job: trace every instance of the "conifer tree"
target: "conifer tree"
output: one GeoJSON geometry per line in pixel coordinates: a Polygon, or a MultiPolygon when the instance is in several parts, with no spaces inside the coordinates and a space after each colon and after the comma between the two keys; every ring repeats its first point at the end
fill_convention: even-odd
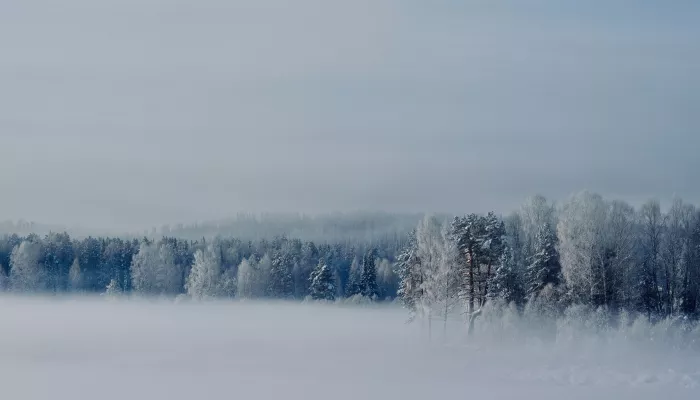
{"type": "Polygon", "coordinates": [[[283,251],[281,251],[272,261],[270,271],[268,292],[271,297],[278,298],[291,298],[294,293],[294,282],[292,273],[293,265],[293,261],[289,255],[283,251]]]}
{"type": "Polygon", "coordinates": [[[559,256],[556,247],[557,243],[557,239],[555,231],[549,224],[545,223],[540,228],[536,236],[534,247],[534,253],[531,258],[526,271],[526,277],[527,281],[526,294],[529,296],[539,294],[543,288],[550,284],[557,286],[561,279],[561,268],[559,260],[559,256]]]}
{"type": "Polygon", "coordinates": [[[522,290],[520,286],[520,281],[513,258],[513,253],[509,245],[506,244],[494,273],[491,277],[489,285],[490,289],[489,297],[501,299],[507,304],[518,301],[522,296],[520,294],[522,290]]]}
{"type": "Polygon", "coordinates": [[[335,280],[333,274],[328,266],[321,260],[318,265],[313,271],[310,278],[311,282],[310,289],[310,295],[315,300],[326,300],[331,301],[335,300],[335,294],[336,290],[334,282],[335,280]]]}
{"type": "Polygon", "coordinates": [[[362,274],[362,266],[359,260],[355,256],[350,267],[348,279],[345,290],[345,297],[351,297],[358,294],[361,294],[362,290],[361,284],[362,274]]]}
{"type": "Polygon", "coordinates": [[[397,258],[395,269],[399,279],[399,286],[397,294],[404,307],[409,310],[409,321],[411,321],[416,317],[423,290],[423,275],[421,269],[421,261],[418,256],[417,251],[417,245],[416,232],[414,229],[410,234],[406,245],[397,258]]]}
{"type": "Polygon", "coordinates": [[[376,249],[370,249],[363,259],[363,264],[360,284],[361,286],[361,294],[366,297],[372,299],[376,299],[379,294],[377,283],[376,264],[375,266],[376,258],[376,249]]]}

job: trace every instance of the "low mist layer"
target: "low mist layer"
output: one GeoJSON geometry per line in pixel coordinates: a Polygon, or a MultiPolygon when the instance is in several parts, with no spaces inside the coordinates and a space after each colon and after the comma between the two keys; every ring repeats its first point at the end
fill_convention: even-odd
{"type": "MultiPolygon", "coordinates": [[[[640,345],[621,337],[617,343],[598,339],[582,329],[575,341],[522,340],[497,336],[491,328],[507,320],[504,316],[479,318],[474,335],[467,341],[463,322],[450,318],[443,337],[442,324],[435,323],[430,341],[425,320],[407,324],[405,311],[393,306],[350,307],[337,305],[243,302],[179,303],[164,301],[54,298],[50,299],[0,297],[0,315],[4,316],[0,336],[0,369],[5,397],[16,399],[122,399],[126,397],[182,399],[202,398],[375,399],[410,399],[482,397],[487,398],[581,398],[620,399],[697,398],[700,380],[700,360],[695,350],[676,351],[672,347],[640,345]]],[[[518,332],[521,322],[515,322],[510,332],[518,332]]]]}

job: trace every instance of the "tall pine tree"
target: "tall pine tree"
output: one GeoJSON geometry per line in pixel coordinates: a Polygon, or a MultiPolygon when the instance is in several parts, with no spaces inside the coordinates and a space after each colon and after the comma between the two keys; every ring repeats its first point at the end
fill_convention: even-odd
{"type": "Polygon", "coordinates": [[[550,284],[557,286],[561,280],[561,267],[559,259],[559,255],[556,248],[557,242],[556,231],[547,223],[541,225],[536,236],[534,247],[534,253],[530,259],[526,272],[526,294],[529,296],[539,294],[543,288],[550,284]]]}
{"type": "Polygon", "coordinates": [[[317,266],[313,271],[310,278],[311,283],[310,286],[310,295],[315,300],[321,300],[334,301],[336,289],[334,284],[335,279],[329,267],[321,260],[317,266]]]}
{"type": "Polygon", "coordinates": [[[376,299],[379,294],[377,283],[376,265],[375,264],[377,256],[376,249],[370,249],[363,259],[363,265],[361,277],[361,294],[366,297],[372,299],[376,299]]]}
{"type": "Polygon", "coordinates": [[[502,299],[507,304],[513,302],[517,303],[522,297],[521,293],[522,289],[520,281],[513,258],[513,253],[509,245],[505,243],[498,265],[490,278],[489,289],[490,287],[489,297],[502,299]]]}

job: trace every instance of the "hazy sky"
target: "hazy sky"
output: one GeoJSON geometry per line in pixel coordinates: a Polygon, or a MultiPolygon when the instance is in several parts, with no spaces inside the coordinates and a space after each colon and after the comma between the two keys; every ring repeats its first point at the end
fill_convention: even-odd
{"type": "Polygon", "coordinates": [[[535,192],[559,199],[583,188],[632,200],[649,197],[667,198],[676,193],[693,202],[700,201],[700,1],[604,1],[326,0],[105,0],[24,0],[0,3],[0,219],[24,218],[44,222],[128,228],[227,216],[240,211],[320,211],[362,209],[409,211],[507,211],[535,192]]]}

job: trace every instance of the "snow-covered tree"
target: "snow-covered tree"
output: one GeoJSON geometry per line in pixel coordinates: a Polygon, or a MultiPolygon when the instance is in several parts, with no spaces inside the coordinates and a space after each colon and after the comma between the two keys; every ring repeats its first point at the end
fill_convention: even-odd
{"type": "Polygon", "coordinates": [[[504,219],[505,234],[504,247],[504,253],[509,249],[511,253],[511,260],[514,274],[517,281],[516,289],[518,289],[514,295],[513,301],[519,306],[525,303],[526,269],[528,264],[525,252],[525,235],[523,231],[523,225],[522,218],[519,212],[514,212],[504,219]]]}
{"type": "Polygon", "coordinates": [[[451,237],[451,229],[449,224],[435,216],[429,215],[419,222],[415,232],[415,258],[418,263],[414,268],[418,268],[417,272],[420,284],[415,301],[415,309],[420,316],[427,318],[429,335],[431,335],[433,316],[440,316],[443,322],[443,329],[446,333],[446,328],[448,317],[454,308],[458,306],[460,302],[459,294],[460,272],[457,261],[458,253],[454,242],[451,237]]]}
{"type": "Polygon", "coordinates": [[[604,225],[606,220],[608,207],[600,195],[583,192],[569,199],[562,209],[557,229],[559,244],[560,261],[564,278],[573,300],[580,303],[598,305],[604,303],[604,276],[602,267],[597,256],[605,253],[604,242],[604,225]]]}
{"type": "Polygon", "coordinates": [[[288,252],[284,251],[280,251],[271,262],[270,275],[268,285],[268,292],[271,297],[278,298],[291,298],[294,293],[294,279],[292,274],[294,266],[294,261],[288,252]]]}
{"type": "Polygon", "coordinates": [[[42,263],[44,268],[47,286],[47,289],[53,292],[61,292],[67,290],[68,282],[69,269],[74,258],[74,252],[70,237],[66,232],[62,233],[50,232],[43,240],[42,263]]]}
{"type": "Polygon", "coordinates": [[[122,288],[120,286],[119,282],[115,279],[111,279],[108,285],[106,286],[104,294],[107,296],[112,297],[121,295],[123,292],[122,288]]]}
{"type": "Polygon", "coordinates": [[[505,226],[502,220],[496,216],[494,212],[490,212],[484,217],[484,225],[485,229],[482,241],[482,255],[480,259],[484,276],[481,280],[481,297],[483,305],[489,294],[489,284],[490,278],[500,261],[506,241],[505,240],[505,226]]]}
{"type": "Polygon", "coordinates": [[[253,298],[256,294],[255,272],[248,259],[243,259],[237,269],[237,297],[243,299],[248,299],[253,298]]]}
{"type": "Polygon", "coordinates": [[[311,282],[310,287],[310,296],[316,300],[324,300],[331,301],[335,300],[335,295],[336,291],[333,274],[329,267],[322,261],[320,261],[317,267],[313,271],[310,278],[311,282]]]}
{"type": "Polygon", "coordinates": [[[517,272],[515,264],[513,260],[513,252],[507,243],[504,248],[497,267],[493,275],[491,276],[489,297],[493,299],[499,299],[505,304],[516,303],[520,302],[523,296],[520,278],[517,272]]]}
{"type": "Polygon", "coordinates": [[[205,249],[196,251],[194,257],[194,261],[185,285],[186,290],[188,295],[196,299],[202,299],[211,298],[219,296],[222,291],[222,275],[221,254],[217,245],[211,244],[205,249]]]}
{"type": "Polygon", "coordinates": [[[11,269],[10,275],[11,285],[14,291],[25,292],[35,291],[40,292],[46,290],[46,274],[41,264],[42,248],[40,242],[33,240],[25,240],[12,250],[10,261],[11,269]]]}
{"type": "Polygon", "coordinates": [[[519,218],[519,227],[521,231],[523,246],[523,261],[528,264],[527,260],[531,258],[536,251],[537,236],[542,226],[547,225],[553,227],[557,227],[557,215],[555,206],[542,195],[536,195],[527,199],[521,208],[518,214],[519,218]]]}
{"type": "Polygon", "coordinates": [[[175,254],[173,248],[168,244],[157,244],[144,242],[140,246],[138,253],[133,257],[131,268],[132,285],[134,290],[143,294],[156,295],[173,295],[181,292],[184,287],[182,267],[175,263],[175,254]]]}
{"type": "Polygon", "coordinates": [[[75,258],[70,268],[69,273],[69,287],[71,291],[77,292],[82,290],[83,286],[83,282],[82,273],[78,258],[75,258]]]}
{"type": "Polygon", "coordinates": [[[680,310],[687,315],[693,315],[700,311],[700,212],[696,212],[692,224],[685,248],[684,255],[684,267],[681,278],[680,301],[680,310]]]}
{"type": "Polygon", "coordinates": [[[272,260],[268,253],[265,253],[257,264],[254,269],[254,273],[255,289],[256,297],[272,297],[272,293],[270,291],[270,286],[269,284],[271,275],[272,267],[272,260]]]}
{"type": "Polygon", "coordinates": [[[348,279],[345,290],[345,296],[350,297],[359,294],[361,294],[362,290],[361,282],[362,276],[362,266],[360,261],[358,257],[354,257],[349,270],[348,279]]]}
{"type": "Polygon", "coordinates": [[[600,258],[605,267],[606,275],[605,285],[607,302],[605,304],[615,308],[631,306],[635,286],[633,277],[633,273],[638,263],[638,251],[637,242],[638,234],[635,210],[632,206],[622,201],[611,201],[604,234],[605,251],[600,258]]]}
{"type": "Polygon", "coordinates": [[[232,298],[236,296],[237,288],[237,271],[233,268],[229,268],[224,270],[220,276],[220,281],[218,287],[218,296],[232,298]]]}
{"type": "Polygon", "coordinates": [[[482,251],[483,237],[485,230],[482,219],[477,214],[470,214],[463,217],[455,217],[452,223],[452,230],[451,234],[459,252],[460,282],[460,297],[464,300],[467,305],[467,315],[470,316],[475,313],[478,300],[478,289],[480,274],[480,256],[482,251]]]}
{"type": "Polygon", "coordinates": [[[380,260],[377,269],[377,279],[378,285],[381,289],[382,292],[380,297],[383,299],[387,299],[390,293],[395,293],[398,289],[398,278],[393,269],[391,262],[387,259],[384,258],[380,260]]]}
{"type": "Polygon", "coordinates": [[[437,244],[438,248],[437,259],[437,264],[433,275],[427,281],[431,289],[425,291],[433,294],[433,302],[436,308],[437,313],[442,317],[443,325],[443,338],[446,338],[448,317],[460,304],[459,292],[460,288],[460,276],[457,262],[458,254],[455,243],[451,240],[450,233],[450,227],[447,221],[441,222],[437,244]]]}
{"type": "Polygon", "coordinates": [[[399,279],[399,286],[397,294],[403,305],[410,313],[409,321],[412,321],[417,315],[419,311],[419,307],[423,293],[423,286],[424,274],[422,270],[421,260],[418,255],[417,234],[414,229],[409,235],[406,245],[398,256],[397,261],[394,268],[399,279]]]}
{"type": "Polygon", "coordinates": [[[484,305],[489,292],[489,279],[498,263],[502,254],[505,241],[505,225],[493,212],[484,216],[472,214],[462,217],[456,217],[452,223],[451,234],[459,253],[458,262],[461,276],[460,283],[460,296],[465,302],[467,306],[467,314],[473,316],[477,309],[484,305]]]}
{"type": "Polygon", "coordinates": [[[637,286],[636,290],[638,297],[638,303],[641,309],[646,313],[648,318],[653,314],[660,310],[660,302],[658,278],[659,266],[661,262],[661,254],[664,224],[663,217],[659,202],[655,201],[649,201],[643,205],[640,211],[641,237],[641,266],[637,276],[637,286]]]}
{"type": "Polygon", "coordinates": [[[5,271],[5,267],[0,264],[0,291],[5,291],[9,289],[10,287],[10,280],[5,271]]]}
{"type": "Polygon", "coordinates": [[[540,228],[535,240],[534,251],[527,269],[527,284],[526,293],[528,297],[539,294],[544,287],[550,284],[555,286],[559,284],[560,280],[561,268],[558,253],[556,249],[557,243],[557,239],[555,231],[548,223],[544,223],[540,228]]]}
{"type": "Polygon", "coordinates": [[[681,302],[680,293],[682,291],[684,270],[688,267],[686,253],[690,250],[689,241],[693,228],[695,213],[695,207],[685,203],[679,198],[675,198],[665,218],[665,233],[662,244],[661,257],[662,266],[661,277],[662,298],[664,313],[670,315],[674,314],[681,302]]]}
{"type": "Polygon", "coordinates": [[[375,249],[370,249],[366,254],[363,259],[362,271],[360,284],[361,286],[361,294],[367,298],[372,299],[377,299],[379,292],[377,282],[376,264],[375,264],[377,256],[375,249]]]}

